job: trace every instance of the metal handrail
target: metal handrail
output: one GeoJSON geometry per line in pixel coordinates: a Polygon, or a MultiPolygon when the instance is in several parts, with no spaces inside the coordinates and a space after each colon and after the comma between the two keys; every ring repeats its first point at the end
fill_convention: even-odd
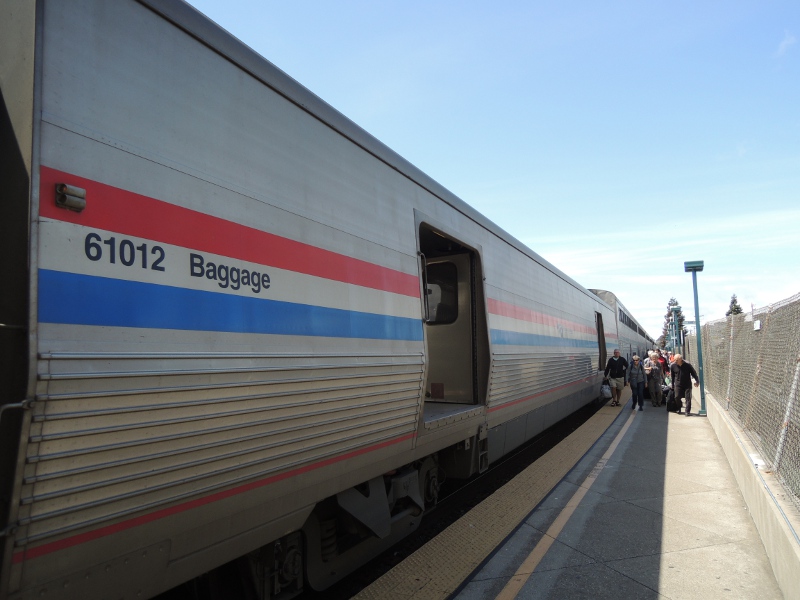
{"type": "MultiPolygon", "coordinates": [[[[2,417],[6,410],[18,409],[23,410],[29,410],[34,403],[34,400],[27,399],[18,403],[10,403],[0,406],[0,424],[2,421],[2,417]]],[[[19,524],[16,522],[10,523],[0,531],[0,539],[14,534],[17,531],[19,524]]]]}
{"type": "Polygon", "coordinates": [[[33,400],[26,400],[18,403],[11,403],[0,406],[0,422],[2,421],[2,417],[3,413],[7,410],[14,409],[20,409],[25,410],[30,409],[34,402],[33,400]]]}

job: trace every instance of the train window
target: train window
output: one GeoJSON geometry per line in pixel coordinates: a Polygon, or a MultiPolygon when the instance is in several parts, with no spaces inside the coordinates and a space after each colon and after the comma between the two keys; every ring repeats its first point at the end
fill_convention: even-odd
{"type": "Polygon", "coordinates": [[[427,287],[429,314],[429,324],[447,324],[455,322],[458,316],[458,275],[456,265],[447,261],[439,263],[427,264],[427,287]]]}

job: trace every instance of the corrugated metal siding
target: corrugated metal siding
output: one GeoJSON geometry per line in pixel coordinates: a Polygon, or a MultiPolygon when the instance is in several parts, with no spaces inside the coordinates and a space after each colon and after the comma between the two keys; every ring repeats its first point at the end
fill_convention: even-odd
{"type": "Polygon", "coordinates": [[[549,353],[495,353],[493,357],[490,378],[490,394],[489,405],[494,408],[510,402],[543,394],[577,382],[593,374],[596,369],[597,358],[592,359],[589,355],[568,355],[549,353]]]}
{"type": "Polygon", "coordinates": [[[39,369],[40,392],[35,408],[22,502],[30,511],[20,524],[29,526],[25,542],[99,523],[265,477],[413,432],[417,423],[423,365],[423,354],[177,354],[50,353],[41,355],[39,369]]]}

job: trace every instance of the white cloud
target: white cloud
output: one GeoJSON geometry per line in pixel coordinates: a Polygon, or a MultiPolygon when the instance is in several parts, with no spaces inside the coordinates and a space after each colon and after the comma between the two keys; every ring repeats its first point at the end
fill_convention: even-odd
{"type": "Polygon", "coordinates": [[[759,212],[755,206],[751,213],[692,220],[691,210],[684,213],[678,224],[667,218],[655,240],[651,225],[643,229],[632,228],[623,221],[616,230],[572,237],[566,235],[526,236],[521,240],[585,287],[611,290],[615,293],[653,338],[659,336],[668,300],[673,296],[681,303],[684,313],[694,318],[693,278],[682,269],[684,260],[705,260],[705,270],[698,275],[698,292],[702,322],[723,318],[732,294],[737,294],[740,304],[749,309],[751,303],[759,307],[785,299],[800,291],[800,264],[796,259],[798,252],[797,232],[800,228],[800,210],[792,209],[759,212]]]}
{"type": "Polygon", "coordinates": [[[797,40],[795,36],[786,31],[784,38],[780,44],[777,51],[774,55],[776,58],[784,55],[788,51],[791,46],[795,44],[797,40]]]}

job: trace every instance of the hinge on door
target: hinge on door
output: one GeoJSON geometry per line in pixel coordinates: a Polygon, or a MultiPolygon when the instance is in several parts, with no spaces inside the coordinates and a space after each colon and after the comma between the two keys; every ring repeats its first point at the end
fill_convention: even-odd
{"type": "Polygon", "coordinates": [[[419,254],[421,261],[421,265],[423,289],[422,291],[424,296],[423,301],[424,311],[423,320],[426,324],[430,322],[430,314],[428,298],[429,294],[429,290],[427,284],[427,260],[425,254],[420,251],[419,254]]]}

